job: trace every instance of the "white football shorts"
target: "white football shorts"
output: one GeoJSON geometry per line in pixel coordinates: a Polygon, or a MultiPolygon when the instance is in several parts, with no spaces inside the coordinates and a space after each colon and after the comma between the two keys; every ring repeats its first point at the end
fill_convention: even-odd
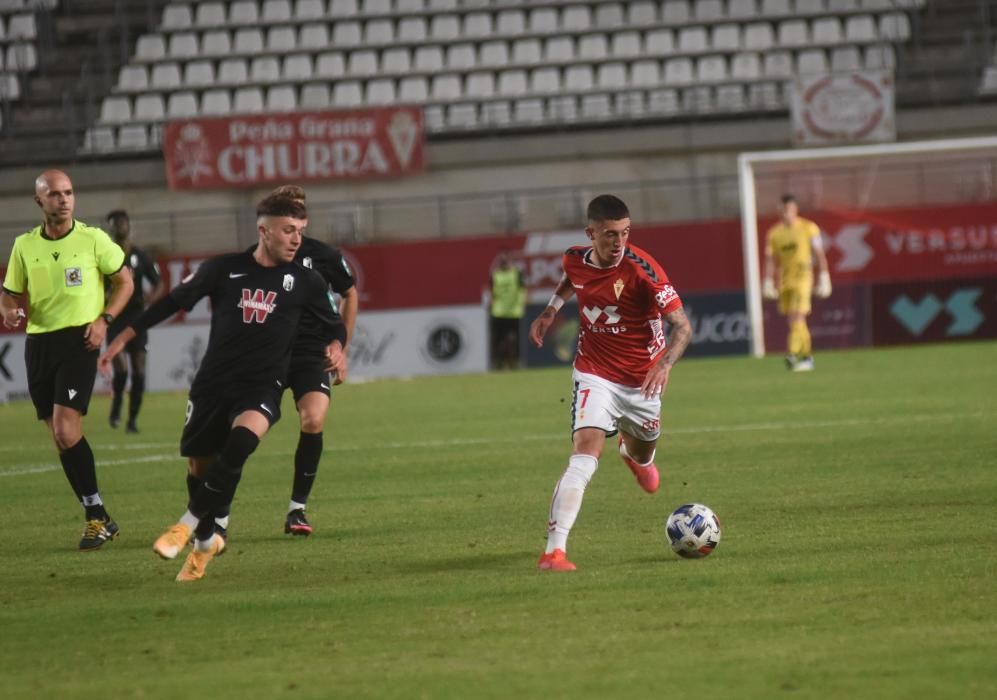
{"type": "Polygon", "coordinates": [[[660,434],[660,417],[661,403],[660,396],[651,399],[643,398],[640,388],[623,386],[594,375],[573,370],[574,389],[572,399],[572,433],[581,428],[591,427],[603,430],[610,436],[614,435],[620,430],[640,440],[648,442],[657,440],[660,434]]]}

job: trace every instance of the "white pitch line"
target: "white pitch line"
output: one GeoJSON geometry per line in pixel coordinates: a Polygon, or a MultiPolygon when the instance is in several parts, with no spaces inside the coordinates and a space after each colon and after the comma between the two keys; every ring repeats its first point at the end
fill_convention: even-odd
{"type": "MultiPolygon", "coordinates": [[[[663,432],[663,436],[733,432],[757,432],[792,429],[813,429],[929,421],[938,422],[985,416],[984,412],[952,414],[918,414],[906,416],[892,416],[873,419],[858,418],[784,422],[756,423],[733,425],[699,426],[669,429],[663,432]]],[[[330,446],[323,452],[354,452],[376,450],[465,447],[509,442],[509,438],[493,438],[452,438],[448,439],[382,443],[370,445],[330,446]]],[[[97,467],[168,461],[183,461],[182,457],[175,452],[168,454],[156,454],[124,459],[98,460],[97,467]]],[[[14,469],[0,471],[0,477],[42,473],[59,469],[60,465],[50,464],[15,465],[14,469]]],[[[523,435],[513,438],[523,441],[537,441],[554,440],[567,437],[567,431],[555,433],[523,435]]],[[[150,443],[147,447],[161,447],[175,443],[150,443]]],[[[99,450],[108,449],[102,446],[99,450]]]]}

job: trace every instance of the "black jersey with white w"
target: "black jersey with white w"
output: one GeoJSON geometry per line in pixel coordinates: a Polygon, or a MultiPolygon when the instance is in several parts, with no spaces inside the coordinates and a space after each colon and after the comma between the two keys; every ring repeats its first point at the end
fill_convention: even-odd
{"type": "Polygon", "coordinates": [[[144,251],[139,248],[132,246],[125,256],[125,265],[131,270],[134,282],[134,290],[124,309],[118,316],[123,319],[136,319],[144,309],[144,281],[154,288],[160,283],[160,270],[153,258],[144,251]]]}
{"type": "MultiPolygon", "coordinates": [[[[304,237],[295,257],[295,261],[303,266],[319,273],[333,292],[342,295],[354,287],[355,281],[352,272],[340,251],[333,247],[314,238],[304,237]]],[[[317,319],[306,313],[301,319],[294,354],[305,353],[322,354],[327,343],[323,341],[322,328],[317,319]]]]}
{"type": "Polygon", "coordinates": [[[189,310],[202,298],[207,297],[211,300],[212,314],[208,346],[192,386],[192,391],[206,387],[225,387],[286,381],[287,368],[300,319],[305,315],[314,317],[324,343],[345,338],[345,328],[332,303],[324,281],[320,275],[293,262],[270,267],[261,266],[249,251],[218,256],[203,262],[196,272],[169,292],[179,307],[189,310]]]}

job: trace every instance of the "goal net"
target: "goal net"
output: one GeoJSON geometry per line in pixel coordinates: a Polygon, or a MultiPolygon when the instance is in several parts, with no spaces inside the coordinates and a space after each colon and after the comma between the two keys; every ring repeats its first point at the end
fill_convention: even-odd
{"type": "Polygon", "coordinates": [[[777,221],[777,205],[782,195],[792,193],[799,203],[800,215],[819,224],[831,272],[834,292],[829,300],[815,300],[810,322],[815,349],[997,336],[997,309],[992,309],[997,268],[997,137],[974,138],[801,150],[744,153],[739,156],[739,187],[746,300],[751,327],[751,351],[756,357],[785,350],[785,325],[772,302],[763,302],[760,292],[765,233],[777,221]]]}

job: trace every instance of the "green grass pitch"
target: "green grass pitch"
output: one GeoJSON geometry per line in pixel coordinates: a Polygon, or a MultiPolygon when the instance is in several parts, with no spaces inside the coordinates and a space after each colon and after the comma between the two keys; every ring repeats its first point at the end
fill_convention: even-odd
{"type": "Polygon", "coordinates": [[[569,544],[578,572],[552,575],[534,569],[543,545],[549,496],[568,456],[569,369],[344,385],[336,390],[326,430],[326,451],[308,513],[317,532],[308,540],[282,534],[298,426],[287,396],[282,420],[248,463],[233,512],[229,550],[195,585],[174,582],[181,561],[161,562],[150,549],[154,538],[180,515],[185,504],[184,463],[176,456],[185,396],[149,395],[136,437],[107,427],[108,398],[96,397],[86,424],[107,506],[122,528],[120,538],[92,554],[75,551],[83,524],[47,436],[28,403],[0,406],[0,506],[8,524],[0,540],[0,695],[4,698],[665,698],[696,693],[715,698],[997,698],[997,343],[964,344],[819,354],[814,374],[787,374],[778,358],[693,359],[676,366],[664,403],[660,465],[664,486],[654,497],[641,492],[613,449],[606,449],[569,544]],[[662,528],[671,509],[687,501],[703,501],[717,512],[725,528],[717,551],[705,560],[682,561],[667,549],[662,528]]]}

